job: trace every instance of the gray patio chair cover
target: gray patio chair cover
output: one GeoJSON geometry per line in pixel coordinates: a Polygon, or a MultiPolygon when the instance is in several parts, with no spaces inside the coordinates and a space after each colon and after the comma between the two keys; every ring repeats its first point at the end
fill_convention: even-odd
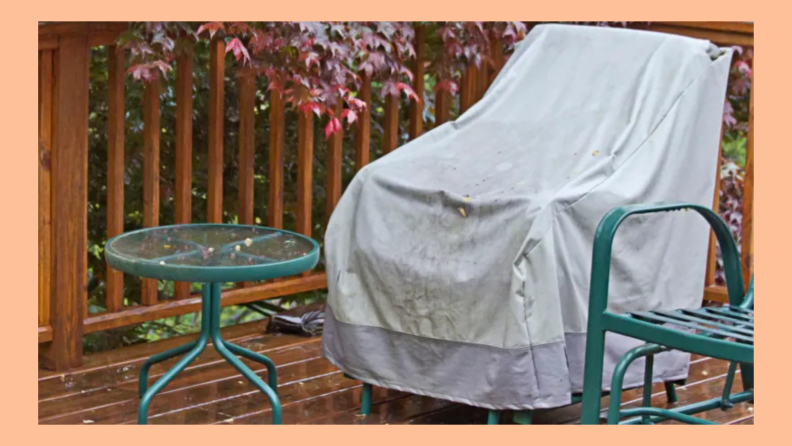
{"type": "MultiPolygon", "coordinates": [[[[455,121],[440,126],[363,168],[348,187],[330,220],[324,243],[329,293],[323,343],[323,355],[348,374],[374,385],[495,409],[549,408],[569,404],[571,394],[582,390],[593,233],[602,216],[613,207],[626,204],[677,200],[710,206],[713,198],[720,127],[732,50],[718,48],[706,41],[659,33],[569,25],[544,25],[535,27],[517,48],[483,98],[455,121]]],[[[675,308],[695,308],[701,305],[708,241],[708,226],[691,212],[630,218],[615,240],[609,311],[621,312],[675,308]]],[[[659,355],[655,363],[655,381],[685,379],[690,355],[672,352],[659,355]]],[[[603,389],[608,389],[616,359],[639,341],[609,335],[603,389]]],[[[625,387],[641,385],[644,364],[639,360],[625,379],[625,387]]]]}

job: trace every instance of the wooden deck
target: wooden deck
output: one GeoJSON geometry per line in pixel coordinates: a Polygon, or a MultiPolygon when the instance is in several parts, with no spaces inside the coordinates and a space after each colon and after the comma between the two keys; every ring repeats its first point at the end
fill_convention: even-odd
{"type": "MultiPolygon", "coordinates": [[[[361,383],[344,378],[342,373],[321,357],[321,340],[292,336],[263,334],[265,321],[225,328],[223,332],[225,338],[247,348],[267,354],[277,363],[284,424],[485,424],[486,410],[375,387],[372,415],[364,417],[358,415],[361,383]]],[[[136,392],[139,367],[149,355],[185,342],[194,335],[115,350],[85,357],[82,368],[66,373],[39,371],[39,424],[135,424],[138,401],[136,392]]],[[[266,398],[246,381],[210,347],[203,355],[153,400],[150,409],[150,424],[269,424],[270,406],[266,398]]],[[[727,370],[727,362],[708,358],[694,357],[687,386],[678,388],[679,404],[686,404],[720,395],[727,370]]],[[[744,403],[727,412],[713,411],[699,415],[713,421],[735,424],[754,424],[753,405],[744,403]]],[[[534,416],[536,424],[559,423],[578,423],[579,405],[541,412],[534,416]]],[[[640,405],[641,389],[624,392],[623,406],[640,405]]],[[[653,405],[665,406],[666,400],[661,385],[654,388],[653,405]]],[[[173,365],[174,359],[151,368],[151,376],[156,378],[173,365]]],[[[243,360],[264,378],[263,366],[243,360]]],[[[511,413],[504,413],[502,423],[511,422],[511,413]]],[[[738,375],[736,386],[741,386],[738,375]]]]}

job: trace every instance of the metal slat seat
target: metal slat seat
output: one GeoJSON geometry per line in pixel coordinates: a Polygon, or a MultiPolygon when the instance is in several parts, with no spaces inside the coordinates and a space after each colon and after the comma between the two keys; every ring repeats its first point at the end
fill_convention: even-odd
{"type": "Polygon", "coordinates": [[[677,327],[682,327],[696,330],[696,334],[724,339],[732,339],[746,343],[753,344],[753,312],[747,313],[738,313],[733,311],[728,307],[723,307],[724,312],[712,312],[708,307],[694,310],[655,311],[631,313],[630,316],[644,321],[662,324],[670,328],[677,327]],[[740,319],[729,317],[735,313],[739,315],[740,319]]]}

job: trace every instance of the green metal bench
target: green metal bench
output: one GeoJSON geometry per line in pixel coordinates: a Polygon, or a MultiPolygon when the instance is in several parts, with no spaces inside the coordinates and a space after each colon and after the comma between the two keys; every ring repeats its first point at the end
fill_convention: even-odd
{"type": "Polygon", "coordinates": [[[583,396],[582,401],[582,424],[599,424],[605,338],[606,332],[617,333],[646,341],[646,343],[627,352],[616,366],[612,379],[610,403],[607,416],[607,424],[618,424],[623,417],[634,417],[621,424],[650,424],[669,419],[694,424],[715,424],[691,415],[713,409],[729,410],[736,403],[753,400],[754,325],[753,320],[753,277],[747,294],[745,293],[738,249],[727,226],[716,213],[703,206],[681,203],[625,206],[613,209],[601,220],[595,235],[593,251],[583,396]],[[616,314],[607,311],[608,293],[612,243],[618,227],[630,215],[691,210],[698,212],[712,227],[722,251],[729,301],[729,305],[719,308],[702,308],[695,310],[656,311],[616,314]],[[673,349],[731,361],[722,397],[670,409],[651,407],[652,370],[654,354],[673,349]],[[621,396],[623,379],[628,366],[639,357],[646,357],[643,404],[640,408],[621,409],[621,396]],[[731,393],[738,362],[741,370],[744,391],[731,393]]]}

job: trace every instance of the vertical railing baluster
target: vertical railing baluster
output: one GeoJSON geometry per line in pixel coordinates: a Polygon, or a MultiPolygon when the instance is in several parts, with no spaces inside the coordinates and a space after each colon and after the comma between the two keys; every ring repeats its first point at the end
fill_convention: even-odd
{"type": "Polygon", "coordinates": [[[314,141],[313,114],[300,111],[298,113],[298,131],[297,164],[298,171],[297,182],[297,199],[296,226],[297,232],[310,237],[312,232],[311,216],[312,202],[313,152],[314,141]]]}
{"type": "MultiPolygon", "coordinates": [[[[183,44],[183,51],[178,57],[176,63],[176,138],[175,171],[175,223],[180,224],[187,224],[192,222],[192,191],[193,187],[192,176],[193,89],[194,47],[192,42],[185,40],[183,44]]],[[[189,297],[191,284],[186,282],[174,282],[174,295],[176,299],[183,299],[189,297]]]]}
{"type": "Polygon", "coordinates": [[[359,114],[356,126],[356,132],[355,145],[356,149],[355,158],[355,169],[358,171],[368,164],[370,159],[370,124],[371,110],[371,78],[365,74],[361,74],[361,86],[357,98],[366,103],[366,109],[359,114]]]}
{"type": "MultiPolygon", "coordinates": [[[[143,105],[144,133],[143,212],[143,221],[144,227],[154,227],[159,225],[160,195],[160,136],[161,132],[160,117],[160,76],[155,72],[155,78],[145,84],[143,105]]],[[[146,305],[152,305],[158,302],[158,281],[154,279],[142,279],[142,293],[141,304],[146,305]]]]}
{"type": "Polygon", "coordinates": [[[225,52],[225,43],[222,39],[218,38],[211,41],[210,58],[209,91],[210,98],[209,102],[208,151],[208,191],[207,218],[209,223],[222,223],[223,211],[222,203],[223,199],[223,148],[224,94],[225,52]]]}
{"type": "Polygon", "coordinates": [[[424,94],[424,71],[425,37],[425,27],[422,25],[416,27],[414,44],[416,57],[414,63],[412,71],[413,75],[413,88],[420,101],[411,98],[409,108],[409,135],[411,140],[417,138],[422,134],[424,126],[423,119],[423,112],[424,106],[423,102],[424,94]]]}
{"type": "Polygon", "coordinates": [[[491,84],[497,76],[500,71],[503,67],[505,62],[504,51],[504,45],[502,39],[492,39],[490,43],[490,48],[492,63],[492,69],[489,76],[488,82],[491,84]]]}
{"type": "Polygon", "coordinates": [[[474,63],[469,63],[466,67],[461,79],[460,92],[460,115],[466,111],[475,103],[477,68],[474,63]]]}
{"type": "Polygon", "coordinates": [[[268,208],[267,223],[269,227],[278,228],[283,228],[283,172],[284,168],[283,151],[285,124],[284,102],[282,98],[277,90],[273,89],[270,92],[270,124],[269,147],[269,175],[268,208]]]}
{"type": "MultiPolygon", "coordinates": [[[[297,195],[296,228],[298,232],[306,236],[311,237],[312,233],[312,190],[313,168],[314,133],[314,115],[311,113],[305,113],[298,110],[298,132],[297,163],[298,170],[297,183],[297,195]]],[[[301,274],[304,277],[310,275],[309,270],[301,274]]]]}
{"type": "Polygon", "coordinates": [[[239,222],[243,224],[254,224],[254,141],[256,78],[253,72],[245,72],[240,75],[239,80],[240,89],[239,94],[239,156],[238,187],[239,191],[238,206],[239,222]]]}
{"type": "Polygon", "coordinates": [[[743,277],[746,288],[749,286],[751,277],[753,273],[753,257],[754,253],[753,246],[753,239],[754,235],[753,220],[754,178],[754,109],[753,105],[754,101],[755,72],[753,72],[749,110],[749,119],[746,152],[746,161],[744,177],[743,205],[742,210],[741,253],[741,263],[743,270],[743,277]]]}
{"type": "MultiPolygon", "coordinates": [[[[239,148],[238,171],[238,213],[239,223],[251,225],[254,223],[254,162],[255,148],[254,144],[256,81],[256,76],[252,71],[244,70],[239,77],[239,148]]],[[[238,286],[245,287],[252,286],[251,282],[238,283],[238,286]]]]}
{"type": "MultiPolygon", "coordinates": [[[[342,185],[343,139],[344,135],[343,130],[343,121],[342,126],[333,134],[328,142],[327,161],[327,204],[327,218],[329,219],[340,198],[342,185]]],[[[343,109],[343,99],[339,98],[334,109],[335,115],[340,119],[343,109]]]]}
{"type": "MultiPolygon", "coordinates": [[[[125,73],[125,50],[115,45],[110,45],[108,49],[108,71],[107,154],[108,158],[107,185],[107,240],[124,232],[124,220],[125,124],[125,93],[124,89],[125,73]]],[[[107,266],[106,279],[106,308],[108,312],[117,312],[123,308],[123,273],[107,266]]]]}
{"type": "Polygon", "coordinates": [[[384,119],[383,128],[384,132],[383,139],[383,151],[387,154],[394,150],[398,147],[399,131],[399,101],[400,97],[398,95],[388,94],[385,99],[384,119]]]}
{"type": "Polygon", "coordinates": [[[53,80],[53,50],[45,50],[40,53],[39,66],[39,141],[38,180],[38,280],[38,326],[47,326],[50,322],[50,309],[52,286],[51,278],[52,268],[52,179],[51,171],[52,149],[53,80]]]}

